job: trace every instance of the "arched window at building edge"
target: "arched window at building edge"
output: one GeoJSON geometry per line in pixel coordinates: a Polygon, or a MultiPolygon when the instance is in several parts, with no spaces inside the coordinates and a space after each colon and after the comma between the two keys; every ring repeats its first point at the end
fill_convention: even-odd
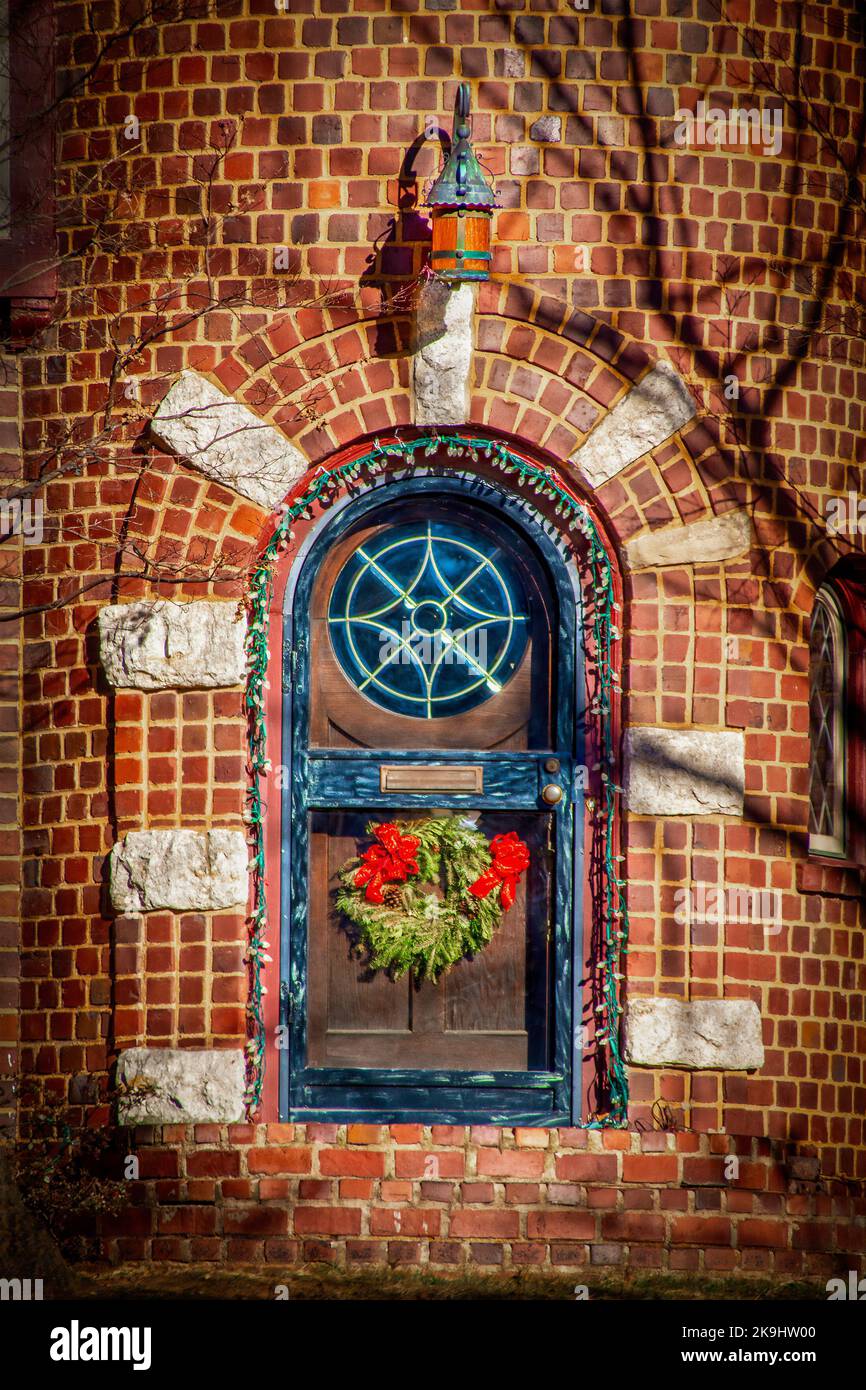
{"type": "Polygon", "coordinates": [[[824,856],[866,866],[866,587],[859,561],[843,561],[823,583],[816,596],[810,628],[809,707],[810,756],[809,853],[814,856],[824,856]]]}
{"type": "Polygon", "coordinates": [[[847,679],[847,648],[842,610],[833,587],[825,585],[816,596],[810,631],[809,714],[810,723],[809,848],[812,853],[845,856],[847,844],[845,804],[845,751],[846,739],[845,694],[847,679]]]}
{"type": "Polygon", "coordinates": [[[0,0],[0,330],[8,347],[19,348],[51,321],[58,288],[58,250],[54,222],[54,142],[59,130],[54,71],[55,9],[47,0],[0,0]]]}

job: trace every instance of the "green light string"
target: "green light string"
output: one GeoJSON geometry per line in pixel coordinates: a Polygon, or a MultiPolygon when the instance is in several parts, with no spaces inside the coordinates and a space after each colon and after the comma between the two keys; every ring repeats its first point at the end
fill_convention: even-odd
{"type": "Polygon", "coordinates": [[[253,903],[246,959],[251,979],[247,1008],[247,1083],[244,1102],[251,1117],[261,1104],[265,1067],[265,1043],[263,966],[272,959],[268,953],[264,828],[261,780],[271,769],[267,753],[266,701],[270,611],[276,563],[293,539],[292,524],[299,519],[311,519],[314,506],[364,476],[379,475],[399,460],[431,459],[444,449],[449,459],[464,458],[516,475],[520,484],[555,503],[555,514],[586,539],[589,572],[597,686],[589,707],[599,726],[599,761],[595,766],[602,787],[597,810],[604,830],[601,868],[603,887],[597,971],[600,978],[593,982],[594,1042],[604,1052],[603,1097],[606,1105],[584,1127],[599,1128],[624,1125],[627,1119],[628,1081],[620,1044],[622,958],[627,953],[628,917],[616,829],[621,788],[616,781],[612,696],[620,690],[612,648],[621,638],[612,565],[593,517],[552,472],[528,462],[497,441],[454,434],[438,434],[380,444],[377,440],[370,452],[332,468],[323,467],[301,495],[281,508],[283,514],[251,575],[247,604],[249,617],[246,645],[248,670],[245,703],[248,722],[249,768],[246,815],[252,845],[253,903]]]}

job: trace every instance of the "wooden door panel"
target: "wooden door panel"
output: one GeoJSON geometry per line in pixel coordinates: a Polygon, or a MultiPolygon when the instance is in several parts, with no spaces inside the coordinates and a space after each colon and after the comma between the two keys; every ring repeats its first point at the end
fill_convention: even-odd
{"type": "Polygon", "coordinates": [[[335,1033],[330,1037],[326,1062],[319,1064],[337,1068],[368,1068],[378,1070],[438,1070],[458,1072],[518,1072],[527,1069],[527,1044],[525,1036],[491,1035],[486,1041],[483,1059],[479,1059],[478,1039],[472,1034],[453,1034],[433,1040],[408,1033],[398,1040],[392,1035],[368,1034],[361,1038],[350,1033],[335,1033]]]}
{"type": "Polygon", "coordinates": [[[476,957],[459,962],[446,977],[445,1028],[450,1031],[509,1030],[528,1035],[534,1010],[544,1016],[546,995],[551,856],[544,843],[549,816],[485,814],[481,823],[487,837],[514,829],[530,847],[531,863],[527,876],[519,882],[514,906],[503,915],[501,926],[486,949],[476,957]],[[535,955],[540,949],[542,958],[535,955]]]}
{"type": "Polygon", "coordinates": [[[288,1106],[300,1116],[449,1116],[448,1122],[509,1115],[524,1124],[570,1114],[570,1044],[563,1026],[570,1015],[571,967],[562,925],[570,909],[576,645],[573,592],[553,545],[495,490],[475,501],[451,482],[431,487],[413,477],[393,500],[360,499],[334,520],[333,535],[315,542],[297,582],[291,627],[293,787],[292,975],[285,995],[292,1020],[288,1106]],[[367,824],[442,815],[470,815],[488,840],[513,829],[530,847],[530,866],[489,945],[433,982],[375,972],[358,947],[358,932],[336,908],[340,869],[372,843],[367,824]],[[442,637],[450,670],[411,647],[420,631],[442,637]],[[451,663],[455,639],[471,631],[481,645],[451,663]],[[551,777],[562,790],[562,802],[552,811],[540,794],[551,777]]]}
{"type": "MultiPolygon", "coordinates": [[[[332,712],[328,717],[319,748],[373,748],[382,746],[370,741],[369,723],[361,727],[355,725],[355,736],[340,726],[332,712]]],[[[525,751],[528,746],[528,720],[522,710],[518,722],[499,733],[486,745],[483,751],[525,751]]],[[[458,750],[469,748],[469,731],[462,720],[457,720],[453,727],[445,731],[445,736],[436,740],[437,749],[458,750]]],[[[405,737],[402,742],[395,742],[394,747],[410,749],[417,746],[413,739],[419,733],[413,720],[411,729],[404,730],[405,737]]]]}
{"type": "Polygon", "coordinates": [[[463,960],[437,982],[393,979],[382,971],[371,971],[355,948],[356,933],[334,906],[341,867],[371,841],[365,827],[370,820],[411,819],[419,813],[383,812],[317,812],[311,817],[308,985],[309,1013],[308,1054],[310,1066],[398,1067],[525,1070],[530,1056],[544,1055],[547,1050],[545,1001],[549,993],[548,922],[545,884],[549,878],[542,815],[482,815],[477,824],[488,837],[513,827],[532,844],[533,866],[489,946],[472,959],[463,960]]]}
{"type": "Polygon", "coordinates": [[[311,816],[310,855],[310,924],[308,974],[309,1012],[309,1060],[312,1065],[333,1065],[330,1054],[330,1033],[335,1032],[367,1033],[374,1019],[378,1032],[405,1034],[410,1026],[409,985],[406,979],[398,986],[381,972],[370,972],[353,950],[353,940],[347,924],[334,907],[333,898],[338,885],[338,872],[345,861],[357,853],[358,831],[362,832],[366,817],[319,814],[311,816]]]}

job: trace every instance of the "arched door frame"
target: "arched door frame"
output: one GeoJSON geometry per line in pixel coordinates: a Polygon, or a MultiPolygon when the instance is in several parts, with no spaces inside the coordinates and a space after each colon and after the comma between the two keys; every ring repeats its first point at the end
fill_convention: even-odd
{"type": "MultiPolygon", "coordinates": [[[[291,626],[284,627],[283,614],[291,612],[304,567],[315,548],[337,534],[334,528],[409,488],[458,489],[464,497],[494,498],[519,529],[530,536],[542,554],[560,598],[566,592],[577,632],[581,631],[582,579],[574,560],[563,551],[574,550],[574,536],[563,529],[563,546],[551,538],[556,525],[554,517],[541,524],[529,500],[508,477],[488,477],[466,469],[462,463],[421,469],[397,468],[372,480],[361,493],[345,491],[335,499],[329,499],[318,516],[305,525],[288,558],[276,571],[271,608],[271,670],[285,671],[285,680],[270,679],[271,730],[279,720],[280,749],[274,750],[283,770],[284,792],[291,788],[290,741],[293,700],[291,626]]],[[[289,905],[291,877],[291,837],[282,833],[289,809],[282,793],[271,785],[266,843],[267,874],[269,901],[281,907],[279,960],[266,973],[269,989],[265,1018],[269,1041],[283,1017],[290,984],[285,971],[291,956],[289,905]]],[[[574,1037],[587,1035],[586,1028],[580,1030],[580,1018],[587,1019],[586,960],[589,951],[588,886],[583,862],[584,818],[575,829],[572,942],[571,1027],[574,1037]]],[[[271,1064],[267,1074],[264,1103],[267,1116],[287,1118],[288,1055],[269,1048],[271,1064]]],[[[579,1123],[585,1111],[584,1101],[595,1075],[595,1067],[585,1053],[582,1060],[575,1054],[571,1083],[571,1123],[579,1123]]],[[[576,640],[573,676],[576,762],[584,726],[585,689],[582,644],[576,640]]],[[[363,452],[364,445],[357,444],[334,460],[335,465],[363,452]]],[[[516,448],[532,463],[534,451],[521,443],[516,448]]],[[[589,750],[587,762],[592,765],[595,750],[589,750]]],[[[622,596],[616,569],[617,598],[622,596]]],[[[550,459],[543,459],[544,467],[551,469],[550,459]]],[[[310,485],[307,476],[298,490],[310,485]]],[[[604,541],[610,555],[613,547],[604,541]]]]}

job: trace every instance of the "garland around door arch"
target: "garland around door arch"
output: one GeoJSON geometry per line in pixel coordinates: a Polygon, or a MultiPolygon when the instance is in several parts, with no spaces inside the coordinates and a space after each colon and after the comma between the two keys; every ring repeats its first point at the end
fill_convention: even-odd
{"type": "Polygon", "coordinates": [[[603,839],[601,851],[601,953],[596,965],[601,977],[596,1008],[594,1043],[605,1050],[609,1110],[588,1122],[589,1129],[626,1124],[629,1087],[620,1045],[622,958],[627,951],[628,917],[616,838],[617,815],[622,788],[616,783],[612,696],[620,688],[613,658],[613,645],[620,640],[613,571],[596,524],[587,508],[571,494],[553,472],[530,463],[498,441],[455,433],[441,433],[375,445],[365,454],[332,468],[322,467],[302,494],[284,507],[282,516],[251,575],[248,604],[246,712],[248,717],[249,773],[247,816],[252,844],[253,906],[246,957],[251,978],[247,1010],[247,1084],[244,1102],[251,1116],[261,1103],[265,1063],[265,1043],[263,965],[270,960],[265,879],[264,827],[261,782],[271,768],[267,755],[266,699],[270,610],[275,565],[293,538],[292,524],[300,518],[310,519],[314,505],[367,475],[380,474],[402,458],[407,464],[430,459],[444,447],[448,458],[487,463],[517,478],[518,483],[555,503],[555,514],[563,518],[564,529],[579,531],[588,544],[583,562],[588,566],[592,601],[592,625],[597,686],[589,711],[598,720],[601,794],[597,810],[603,839]]]}

